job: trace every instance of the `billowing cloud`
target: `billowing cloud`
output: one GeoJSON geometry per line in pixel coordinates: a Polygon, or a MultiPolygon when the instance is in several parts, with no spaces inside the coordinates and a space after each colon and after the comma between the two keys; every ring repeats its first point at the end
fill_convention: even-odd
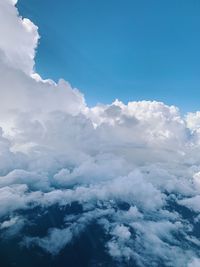
{"type": "Polygon", "coordinates": [[[200,170],[200,125],[199,112],[187,114],[184,118],[180,114],[178,108],[154,101],[142,101],[125,104],[118,100],[108,105],[98,105],[92,108],[87,107],[83,94],[70,86],[68,82],[61,80],[57,84],[51,80],[43,80],[34,70],[34,59],[39,37],[37,27],[30,20],[21,18],[15,6],[16,1],[2,0],[0,4],[0,33],[2,37],[0,41],[0,208],[0,234],[3,242],[15,241],[16,249],[28,250],[41,249],[40,253],[49,253],[57,257],[62,257],[61,253],[82,240],[100,248],[105,260],[102,265],[126,266],[131,264],[135,266],[148,266],[150,261],[152,266],[173,266],[182,267],[199,266],[200,258],[200,245],[198,229],[200,224],[199,216],[200,170]],[[87,232],[93,232],[97,236],[90,236],[87,232]]]}
{"type": "Polygon", "coordinates": [[[17,10],[14,5],[17,1],[8,1],[10,0],[4,1],[4,0],[0,2],[0,25],[1,23],[0,32],[1,37],[0,44],[0,48],[1,60],[8,65],[17,70],[20,70],[27,74],[31,74],[33,71],[34,63],[35,51],[39,37],[38,31],[38,27],[32,23],[29,19],[26,18],[22,19],[19,15],[17,10]]]}

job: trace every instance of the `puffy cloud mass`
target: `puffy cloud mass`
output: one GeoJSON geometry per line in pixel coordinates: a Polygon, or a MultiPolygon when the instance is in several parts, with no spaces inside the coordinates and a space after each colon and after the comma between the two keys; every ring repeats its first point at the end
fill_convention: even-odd
{"type": "MultiPolygon", "coordinates": [[[[92,108],[87,107],[83,94],[70,86],[68,82],[61,80],[57,83],[51,80],[43,80],[34,70],[34,59],[39,37],[37,26],[27,19],[20,17],[14,1],[8,0],[0,0],[0,7],[0,170],[0,233],[3,246],[8,242],[15,242],[15,249],[31,250],[33,254],[40,249],[40,253],[54,255],[54,259],[70,252],[70,248],[76,247],[76,242],[83,242],[101,250],[104,259],[99,259],[96,254],[88,256],[92,262],[71,263],[75,266],[150,266],[172,266],[183,267],[200,266],[199,214],[200,208],[200,112],[190,113],[183,117],[177,107],[154,101],[129,102],[127,105],[117,100],[109,105],[100,104],[92,108]],[[89,232],[96,235],[87,237],[89,232]]],[[[9,265],[9,258],[4,266],[9,265]]]]}

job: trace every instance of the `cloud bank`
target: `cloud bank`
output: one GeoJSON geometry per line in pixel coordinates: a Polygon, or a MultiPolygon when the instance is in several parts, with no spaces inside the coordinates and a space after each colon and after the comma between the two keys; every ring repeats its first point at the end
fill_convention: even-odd
{"type": "Polygon", "coordinates": [[[3,241],[17,238],[19,247],[30,249],[38,247],[44,252],[58,257],[66,247],[75,242],[94,225],[103,231],[103,249],[116,266],[150,266],[172,266],[183,267],[200,266],[199,214],[200,206],[200,112],[190,113],[183,117],[177,107],[154,101],[129,102],[127,105],[118,100],[108,105],[98,105],[92,108],[88,107],[83,95],[79,90],[72,88],[68,82],[61,80],[57,83],[51,80],[43,80],[34,70],[34,59],[39,38],[38,29],[30,20],[21,18],[13,0],[1,0],[0,8],[0,148],[0,233],[3,241]],[[57,226],[46,224],[44,233],[34,233],[33,229],[38,217],[43,217],[54,207],[61,218],[57,226]]]}

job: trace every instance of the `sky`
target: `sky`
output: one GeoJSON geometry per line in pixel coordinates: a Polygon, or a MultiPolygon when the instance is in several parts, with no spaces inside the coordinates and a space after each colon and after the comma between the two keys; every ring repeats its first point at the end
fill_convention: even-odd
{"type": "MultiPolygon", "coordinates": [[[[15,0],[0,0],[0,204],[0,257],[1,267],[13,266],[20,267],[47,267],[52,266],[59,267],[74,266],[78,267],[99,266],[124,266],[141,267],[148,266],[150,261],[152,267],[200,267],[200,111],[191,112],[198,100],[198,94],[191,89],[184,92],[173,90],[173,102],[182,101],[182,105],[173,106],[157,101],[135,101],[124,103],[118,100],[111,102],[114,96],[125,101],[127,96],[133,100],[153,98],[153,93],[158,98],[172,98],[172,90],[151,90],[146,87],[141,92],[137,92],[127,86],[127,79],[121,84],[121,89],[106,90],[101,83],[113,89],[115,79],[130,75],[134,64],[123,61],[125,53],[130,58],[131,45],[123,39],[129,36],[132,10],[127,6],[114,5],[103,6],[93,1],[89,6],[99,12],[93,13],[84,5],[85,19],[83,24],[79,16],[80,11],[71,6],[71,17],[67,17],[71,34],[64,38],[64,22],[58,26],[52,12],[61,12],[65,7],[55,5],[55,1],[48,1],[42,11],[41,23],[33,21],[32,14],[38,13],[30,10],[26,17],[21,17],[15,0]],[[117,12],[124,14],[123,20],[117,20],[118,29],[114,27],[117,12]],[[193,104],[187,115],[180,113],[178,107],[185,108],[193,104]],[[104,102],[91,107],[85,101],[92,103],[98,100],[104,102]],[[81,36],[76,25],[85,29],[81,36]],[[121,65],[113,62],[116,58],[121,58],[121,65]],[[108,38],[99,40],[99,32],[108,38]],[[94,83],[102,90],[91,89],[94,83]],[[68,69],[59,62],[67,62],[68,69]],[[93,30],[93,36],[88,30],[90,25],[93,30]],[[102,14],[103,10],[108,10],[103,18],[102,14]],[[103,23],[96,19],[101,15],[103,23]],[[67,48],[64,40],[70,40],[67,48]],[[53,24],[43,28],[48,22],[53,24]],[[63,43],[58,37],[63,35],[63,43]],[[110,24],[107,20],[113,15],[110,24]],[[113,37],[117,40],[122,42],[113,42],[113,37]],[[77,82],[79,90],[74,88],[77,82]]],[[[164,76],[161,71],[168,62],[169,71],[166,76],[179,68],[169,64],[171,56],[158,49],[165,46],[165,51],[176,49],[173,55],[183,74],[186,66],[184,80],[189,79],[197,59],[197,50],[190,48],[191,53],[184,53],[183,46],[178,47],[180,39],[185,40],[184,47],[187,52],[190,44],[195,48],[198,44],[192,31],[189,39],[182,33],[177,40],[177,48],[174,41],[168,42],[164,34],[156,39],[156,31],[148,32],[144,35],[135,30],[137,38],[144,41],[139,50],[139,40],[134,49],[139,53],[132,54],[138,60],[137,76],[143,83],[142,74],[146,77],[146,84],[154,79],[160,82],[164,76]],[[147,67],[153,60],[157,51],[160,51],[160,69],[157,61],[151,67],[151,75],[147,67]],[[147,35],[152,42],[145,43],[147,35]],[[188,61],[184,65],[183,53],[188,61]]],[[[134,12],[135,24],[141,25],[140,30],[147,27],[147,11],[145,23],[139,20],[139,11],[144,11],[144,4],[134,12]]],[[[159,11],[157,16],[150,20],[149,29],[155,24],[161,26],[173,29],[173,23],[162,26],[156,24],[158,17],[163,22],[167,18],[159,11]]],[[[198,9],[187,8],[187,12],[194,15],[189,20],[194,20],[198,9]]],[[[190,29],[187,23],[177,19],[176,23],[190,29]]],[[[161,6],[155,5],[153,10],[161,11],[161,6]]],[[[175,26],[172,36],[178,32],[175,26]]]]}
{"type": "Polygon", "coordinates": [[[59,0],[55,5],[55,1],[43,0],[19,0],[17,5],[21,16],[30,18],[39,28],[40,40],[36,56],[36,70],[44,78],[52,78],[57,81],[61,77],[68,81],[83,92],[89,107],[98,103],[110,103],[117,98],[125,102],[136,100],[155,100],[179,106],[182,112],[199,110],[200,83],[200,2],[196,0],[172,0],[166,1],[154,0],[150,1],[146,0],[137,1],[133,0],[103,0],[99,1],[85,0],[75,0],[71,1],[59,0]]]}

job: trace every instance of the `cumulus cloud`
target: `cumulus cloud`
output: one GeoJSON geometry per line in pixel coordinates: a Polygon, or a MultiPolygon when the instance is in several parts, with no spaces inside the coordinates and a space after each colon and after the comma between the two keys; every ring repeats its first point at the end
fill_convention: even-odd
{"type": "Polygon", "coordinates": [[[188,267],[199,267],[200,265],[200,259],[196,258],[195,258],[189,263],[188,267]]]}
{"type": "Polygon", "coordinates": [[[0,33],[2,37],[0,41],[0,199],[0,231],[3,237],[18,238],[19,246],[30,248],[40,247],[44,253],[49,253],[59,258],[59,253],[93,227],[101,228],[103,238],[97,237],[103,244],[103,249],[112,260],[121,266],[132,263],[138,266],[147,266],[151,261],[151,266],[191,266],[199,266],[199,246],[197,229],[199,226],[200,158],[199,154],[200,120],[199,112],[189,114],[184,117],[180,116],[179,108],[154,101],[135,101],[125,104],[118,100],[108,105],[98,105],[92,108],[87,107],[83,94],[64,80],[60,80],[57,84],[51,80],[43,80],[34,70],[34,59],[39,38],[38,29],[30,20],[20,17],[15,5],[17,1],[1,0],[0,5],[0,33]],[[34,228],[55,208],[56,214],[42,224],[42,230],[34,228]]]}
{"type": "Polygon", "coordinates": [[[22,19],[19,15],[18,11],[15,7],[16,1],[12,1],[6,0],[8,1],[1,1],[0,6],[0,24],[3,25],[0,29],[1,40],[0,41],[1,60],[4,60],[6,64],[17,70],[21,70],[29,75],[33,72],[35,51],[39,37],[38,31],[38,27],[32,23],[29,19],[26,18],[22,19]]]}

